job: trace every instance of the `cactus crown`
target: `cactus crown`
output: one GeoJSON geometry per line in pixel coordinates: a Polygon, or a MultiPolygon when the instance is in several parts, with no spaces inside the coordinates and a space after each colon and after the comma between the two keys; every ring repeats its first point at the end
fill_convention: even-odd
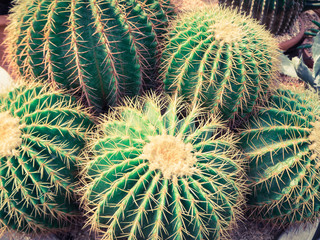
{"type": "Polygon", "coordinates": [[[17,154],[17,152],[16,148],[20,146],[22,142],[20,126],[20,120],[19,118],[15,118],[8,112],[0,112],[0,156],[12,156],[17,154]]]}
{"type": "Polygon", "coordinates": [[[145,145],[143,149],[143,154],[139,157],[143,158],[148,159],[149,163],[150,170],[158,169],[161,171],[164,177],[170,179],[174,176],[177,177],[188,176],[193,174],[195,169],[194,166],[197,160],[193,153],[192,154],[193,147],[191,143],[185,143],[180,139],[176,137],[168,135],[163,135],[159,136],[150,136],[149,138],[150,142],[145,145]]]}
{"type": "MultiPolygon", "coordinates": [[[[239,26],[237,23],[233,22],[226,21],[226,19],[224,18],[220,18],[222,19],[217,19],[210,27],[208,31],[214,34],[214,38],[219,41],[220,41],[221,46],[222,45],[226,43],[232,45],[234,43],[241,42],[242,38],[244,37],[245,31],[243,28],[243,26],[239,26]],[[237,29],[236,31],[234,30],[237,29]]],[[[224,17],[229,17],[230,16],[224,15],[224,17]]]]}

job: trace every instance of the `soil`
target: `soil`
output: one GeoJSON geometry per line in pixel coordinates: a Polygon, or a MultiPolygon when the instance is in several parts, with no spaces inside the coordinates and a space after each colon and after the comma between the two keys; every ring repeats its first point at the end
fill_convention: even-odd
{"type": "Polygon", "coordinates": [[[232,233],[231,236],[230,240],[276,240],[283,230],[279,228],[275,228],[272,226],[265,223],[254,221],[250,221],[246,220],[248,221],[241,222],[238,227],[237,230],[232,233]]]}
{"type": "Polygon", "coordinates": [[[316,21],[320,21],[320,18],[319,17],[314,11],[310,10],[309,11],[303,12],[300,16],[305,24],[306,28],[306,30],[315,26],[312,22],[312,20],[316,21]]]}
{"type": "Polygon", "coordinates": [[[295,78],[285,75],[281,73],[282,74],[279,74],[278,78],[280,82],[281,83],[285,85],[289,85],[297,87],[305,86],[305,83],[301,80],[298,79],[300,78],[295,78]]]}

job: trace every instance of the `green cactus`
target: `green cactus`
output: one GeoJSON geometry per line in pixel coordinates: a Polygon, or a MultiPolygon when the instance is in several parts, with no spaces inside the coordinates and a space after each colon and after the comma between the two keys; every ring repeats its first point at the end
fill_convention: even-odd
{"type": "Polygon", "coordinates": [[[104,239],[155,239],[179,240],[186,239],[219,239],[234,224],[236,217],[240,214],[239,207],[243,201],[244,184],[242,178],[243,173],[241,168],[243,163],[238,157],[238,152],[234,146],[237,140],[220,121],[212,117],[204,124],[197,125],[196,120],[202,115],[197,107],[188,110],[176,99],[170,99],[162,100],[152,95],[144,99],[139,99],[117,109],[115,113],[106,117],[92,141],[92,145],[88,151],[89,159],[83,169],[83,175],[86,179],[82,193],[82,200],[88,214],[88,223],[104,239]],[[185,119],[180,117],[187,112],[185,119]]]}
{"type": "Polygon", "coordinates": [[[75,203],[74,185],[80,151],[84,147],[87,131],[93,127],[90,114],[72,101],[71,97],[49,87],[33,83],[23,83],[0,94],[0,224],[1,232],[11,229],[21,232],[37,234],[60,231],[64,228],[68,227],[78,214],[75,203]]]}
{"type": "Polygon", "coordinates": [[[157,59],[160,35],[167,24],[171,10],[167,0],[44,0],[17,0],[9,17],[10,21],[7,31],[8,60],[13,68],[25,77],[36,77],[57,85],[65,87],[78,96],[89,106],[93,106],[99,111],[107,110],[108,106],[117,104],[122,96],[133,96],[139,93],[143,87],[148,88],[152,87],[155,83],[153,79],[157,68],[157,59]]]}
{"type": "Polygon", "coordinates": [[[302,12],[311,9],[320,8],[320,0],[284,0],[280,1],[276,0],[219,0],[220,3],[238,9],[242,12],[256,19],[274,34],[279,35],[285,33],[290,30],[291,27],[302,12]]]}
{"type": "Polygon", "coordinates": [[[177,93],[190,103],[194,104],[199,102],[205,107],[217,114],[221,113],[224,119],[234,119],[236,115],[240,115],[250,112],[259,96],[266,91],[269,82],[272,78],[277,68],[277,44],[270,34],[252,20],[247,17],[239,15],[233,10],[225,8],[211,7],[188,13],[186,13],[174,22],[171,32],[169,32],[168,41],[162,57],[162,64],[164,88],[169,95],[177,93]]]}
{"type": "Polygon", "coordinates": [[[250,162],[249,177],[252,182],[252,194],[249,199],[248,205],[252,210],[254,216],[261,219],[270,221],[274,223],[287,224],[297,222],[310,221],[314,220],[320,216],[320,166],[319,162],[320,158],[320,107],[318,95],[314,92],[310,91],[295,89],[280,89],[275,92],[264,106],[260,107],[257,116],[252,116],[247,124],[242,127],[241,134],[242,136],[241,145],[246,155],[250,162]]]}

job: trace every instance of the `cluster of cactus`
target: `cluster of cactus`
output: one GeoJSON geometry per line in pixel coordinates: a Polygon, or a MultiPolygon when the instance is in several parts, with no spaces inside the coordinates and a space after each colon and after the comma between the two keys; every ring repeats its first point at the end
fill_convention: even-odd
{"type": "Polygon", "coordinates": [[[274,34],[279,35],[288,31],[297,19],[301,12],[311,9],[320,8],[320,0],[284,0],[280,1],[276,0],[219,0],[220,4],[225,4],[228,6],[239,9],[243,13],[248,15],[256,19],[274,34]]]}
{"type": "Polygon", "coordinates": [[[169,38],[162,55],[162,72],[165,91],[169,94],[177,94],[192,104],[199,102],[210,111],[222,115],[223,119],[233,119],[238,115],[243,115],[250,112],[261,94],[265,93],[277,67],[277,45],[271,34],[247,17],[242,16],[231,10],[218,8],[211,8],[195,12],[187,13],[179,17],[168,34],[169,38]]]}
{"type": "MultiPolygon", "coordinates": [[[[68,226],[78,214],[74,189],[80,188],[82,206],[86,212],[87,224],[103,239],[208,239],[212,240],[224,238],[242,214],[241,207],[250,185],[249,207],[257,218],[284,223],[312,220],[320,215],[320,165],[318,161],[320,157],[320,112],[318,94],[285,89],[269,91],[269,87],[275,78],[279,62],[277,44],[272,35],[254,20],[226,7],[212,7],[182,14],[171,23],[163,49],[159,49],[173,10],[169,0],[16,0],[10,19],[7,42],[11,67],[25,78],[47,81],[47,85],[32,83],[21,84],[0,94],[0,227],[31,233],[54,231],[68,226]],[[97,113],[112,108],[95,129],[91,115],[70,96],[55,88],[62,86],[89,106],[93,106],[97,113]],[[143,97],[129,98],[141,93],[142,89],[155,88],[161,50],[161,78],[166,96],[149,93],[143,97]],[[230,125],[240,134],[241,140],[226,125],[230,125]],[[239,117],[243,125],[239,128],[233,124],[239,117]],[[248,159],[248,179],[244,176],[248,159]]],[[[316,0],[272,1],[222,1],[257,18],[263,23],[269,19],[269,29],[277,33],[286,30],[299,11],[320,4],[316,0]]],[[[314,75],[307,71],[301,62],[298,67],[316,89],[319,85],[318,70],[320,34],[313,47],[315,59],[314,75]]]]}
{"type": "Polygon", "coordinates": [[[239,214],[239,206],[243,201],[243,194],[242,167],[243,163],[239,157],[239,151],[234,147],[237,140],[220,121],[212,117],[203,124],[196,126],[196,120],[201,112],[200,108],[185,109],[179,100],[170,98],[166,99],[151,96],[129,102],[126,106],[118,108],[115,113],[107,117],[101,124],[88,152],[92,154],[84,169],[84,176],[89,180],[84,186],[83,201],[87,209],[90,224],[95,231],[101,233],[102,239],[117,239],[123,237],[127,239],[220,239],[232,225],[239,214]],[[183,111],[186,116],[181,118],[183,111]]]}
{"type": "Polygon", "coordinates": [[[171,14],[172,10],[168,0],[67,0],[42,1],[34,0],[18,0],[9,18],[11,23],[7,29],[8,36],[7,40],[8,54],[12,67],[24,77],[36,77],[71,90],[73,94],[78,95],[87,105],[95,107],[97,111],[106,110],[109,105],[115,105],[124,96],[133,96],[139,94],[143,87],[149,88],[154,85],[152,73],[156,72],[159,40],[168,22],[168,18],[171,14]]]}
{"type": "Polygon", "coordinates": [[[0,97],[0,225],[1,229],[12,229],[29,233],[41,233],[51,231],[56,231],[67,226],[77,215],[77,207],[74,203],[75,199],[74,189],[75,177],[80,159],[80,153],[85,144],[87,133],[93,126],[90,114],[77,104],[73,103],[75,99],[45,85],[30,83],[22,83],[7,91],[2,91],[0,97]]]}
{"type": "Polygon", "coordinates": [[[253,190],[249,200],[248,205],[253,211],[257,217],[274,222],[285,223],[289,223],[300,222],[308,220],[315,220],[320,214],[320,164],[319,166],[320,152],[319,150],[320,144],[319,138],[320,134],[320,119],[319,96],[314,92],[285,89],[281,89],[272,94],[269,100],[265,105],[260,107],[257,115],[250,118],[248,122],[243,128],[241,132],[242,138],[242,148],[250,162],[249,172],[248,174],[251,181],[253,190]]]}

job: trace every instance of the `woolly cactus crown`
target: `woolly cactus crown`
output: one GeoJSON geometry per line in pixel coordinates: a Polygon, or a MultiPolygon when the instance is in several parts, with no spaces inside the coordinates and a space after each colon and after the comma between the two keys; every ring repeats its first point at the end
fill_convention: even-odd
{"type": "Polygon", "coordinates": [[[265,92],[278,67],[277,52],[277,43],[267,31],[253,20],[239,14],[234,10],[215,6],[184,13],[173,22],[162,57],[162,78],[166,92],[172,94],[177,93],[190,103],[195,104],[199,103],[209,111],[222,115],[223,119],[233,119],[237,116],[250,112],[255,104],[258,97],[265,92]]]}
{"type": "Polygon", "coordinates": [[[88,222],[94,230],[99,232],[103,239],[119,239],[123,237],[127,239],[218,239],[230,229],[239,214],[239,207],[243,201],[242,163],[238,158],[238,151],[235,147],[236,139],[220,121],[212,117],[208,122],[197,125],[196,121],[201,111],[196,107],[186,111],[180,101],[169,99],[163,101],[153,96],[129,103],[124,107],[118,108],[115,114],[106,117],[100,126],[100,131],[93,139],[92,145],[89,151],[92,155],[89,162],[85,164],[83,173],[87,180],[84,185],[83,194],[83,201],[88,213],[88,222]],[[183,118],[184,112],[188,112],[187,116],[183,118]]]}

